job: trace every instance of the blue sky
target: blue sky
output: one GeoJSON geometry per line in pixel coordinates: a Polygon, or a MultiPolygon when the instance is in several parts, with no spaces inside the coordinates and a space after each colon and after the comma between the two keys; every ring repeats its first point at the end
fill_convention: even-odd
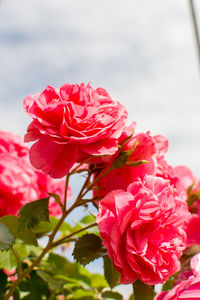
{"type": "Polygon", "coordinates": [[[199,150],[200,146],[200,134],[199,113],[200,109],[198,68],[191,23],[187,1],[177,0],[162,1],[158,0],[145,1],[127,0],[123,1],[109,0],[96,1],[92,0],[34,0],[24,1],[2,0],[0,7],[0,97],[1,101],[0,126],[1,130],[10,130],[24,135],[27,124],[31,121],[23,112],[22,101],[27,94],[42,91],[48,84],[58,86],[66,82],[70,83],[91,82],[94,87],[101,86],[107,89],[114,98],[127,106],[130,121],[137,121],[139,130],[149,130],[154,134],[160,133],[166,135],[170,141],[170,149],[168,157],[172,164],[188,164],[196,173],[200,172],[199,150]]]}

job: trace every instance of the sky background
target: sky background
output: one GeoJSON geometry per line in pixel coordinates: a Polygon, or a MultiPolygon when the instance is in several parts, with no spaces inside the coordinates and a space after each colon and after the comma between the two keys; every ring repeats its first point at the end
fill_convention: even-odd
{"type": "MultiPolygon", "coordinates": [[[[113,98],[119,101],[126,106],[129,113],[129,122],[136,121],[138,125],[138,131],[145,131],[150,130],[152,134],[162,134],[169,138],[170,145],[169,153],[167,157],[169,162],[174,165],[184,164],[190,167],[196,175],[200,175],[200,90],[197,58],[190,14],[187,0],[170,0],[166,1],[154,0],[103,0],[99,1],[93,0],[1,0],[0,6],[0,129],[24,135],[27,126],[31,120],[23,111],[22,103],[26,95],[41,92],[48,84],[58,87],[65,83],[73,83],[90,82],[93,87],[101,86],[107,90],[113,98]]],[[[199,20],[200,18],[200,0],[195,1],[199,20]]],[[[72,188],[77,186],[74,180],[72,188]]]]}

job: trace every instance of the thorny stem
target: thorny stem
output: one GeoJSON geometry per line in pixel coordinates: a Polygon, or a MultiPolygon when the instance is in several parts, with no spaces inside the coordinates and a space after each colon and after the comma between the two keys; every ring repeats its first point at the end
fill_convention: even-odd
{"type": "Polygon", "coordinates": [[[91,155],[90,157],[86,159],[77,165],[78,166],[74,168],[71,172],[71,174],[77,173],[76,172],[83,164],[87,164],[91,159],[92,157],[91,155]]]}
{"type": "Polygon", "coordinates": [[[96,178],[93,182],[91,185],[90,183],[90,185],[82,195],[82,198],[91,190],[100,179],[110,172],[113,168],[113,166],[110,166],[109,168],[105,170],[102,174],[97,177],[96,178]]]}
{"type": "Polygon", "coordinates": [[[18,276],[19,274],[19,277],[22,272],[22,270],[20,258],[17,251],[12,247],[11,250],[13,252],[13,256],[14,255],[18,266],[17,268],[18,276]]]}
{"type": "Polygon", "coordinates": [[[70,238],[79,233],[87,229],[91,228],[98,225],[95,223],[97,222],[93,223],[76,231],[75,231],[67,236],[56,241],[52,244],[52,248],[53,248],[64,243],[67,243],[72,240],[70,238]]]}

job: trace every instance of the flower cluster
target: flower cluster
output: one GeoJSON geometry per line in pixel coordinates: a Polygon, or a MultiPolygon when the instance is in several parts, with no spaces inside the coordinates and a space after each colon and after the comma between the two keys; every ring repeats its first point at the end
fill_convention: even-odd
{"type": "Polygon", "coordinates": [[[148,284],[162,283],[171,275],[179,270],[179,259],[186,246],[186,235],[184,227],[189,215],[186,203],[186,196],[181,167],[174,168],[167,163],[164,156],[168,149],[168,142],[166,138],[159,135],[151,137],[150,132],[142,133],[135,133],[136,123],[126,126],[127,112],[123,105],[114,101],[104,89],[100,88],[93,90],[90,85],[73,85],[65,84],[59,89],[48,87],[40,94],[28,96],[24,101],[25,111],[33,118],[33,122],[29,125],[25,141],[36,141],[30,149],[30,160],[35,167],[54,177],[63,177],[75,163],[89,160],[89,165],[96,163],[100,165],[100,174],[101,178],[98,182],[94,194],[96,198],[102,199],[99,204],[99,211],[97,222],[101,236],[115,267],[121,274],[121,283],[129,283],[139,279],[148,284]],[[105,171],[111,169],[109,173],[105,171]],[[116,162],[121,164],[119,167],[116,162]]]}
{"type": "MultiPolygon", "coordinates": [[[[24,101],[24,110],[33,119],[28,127],[24,142],[33,142],[30,149],[22,143],[21,138],[10,133],[0,131],[0,215],[17,214],[21,206],[27,203],[46,196],[50,193],[58,194],[62,202],[68,192],[67,198],[71,198],[71,190],[68,184],[70,176],[76,173],[86,172],[86,181],[68,212],[66,205],[56,203],[52,196],[48,205],[52,215],[63,214],[49,240],[51,243],[56,235],[56,231],[71,211],[77,207],[92,202],[98,211],[96,221],[104,247],[102,253],[106,250],[115,268],[120,274],[120,283],[127,284],[138,281],[148,285],[153,285],[165,282],[174,274],[181,270],[178,280],[171,291],[165,291],[156,296],[155,300],[190,299],[200,299],[200,287],[199,256],[194,256],[191,261],[191,270],[188,274],[188,262],[195,253],[191,252],[193,246],[200,243],[199,231],[200,221],[200,180],[195,178],[191,171],[185,166],[171,166],[165,158],[169,147],[167,138],[161,135],[151,135],[150,131],[144,132],[137,132],[136,123],[127,124],[128,114],[125,107],[114,99],[102,88],[93,89],[90,84],[65,84],[58,88],[49,86],[41,93],[27,96],[24,101]],[[92,199],[85,198],[86,193],[91,192],[92,199]],[[62,178],[67,175],[66,181],[62,178]]],[[[47,250],[66,242],[66,236],[59,240],[47,246],[47,250]]],[[[75,233],[69,233],[68,238],[81,231],[76,229],[75,233]]]]}
{"type": "Polygon", "coordinates": [[[182,300],[180,299],[189,300],[199,300],[200,298],[200,254],[196,254],[191,260],[191,269],[190,271],[184,272],[179,274],[179,279],[173,289],[169,291],[166,291],[162,292],[155,297],[155,300],[182,300]]]}
{"type": "MultiPolygon", "coordinates": [[[[20,208],[27,203],[48,196],[47,192],[52,193],[56,193],[62,197],[64,192],[65,184],[64,180],[55,181],[50,177],[34,168],[29,161],[29,148],[22,142],[22,138],[9,132],[0,131],[0,216],[8,215],[9,214],[14,215],[18,214],[20,208]]],[[[50,214],[55,215],[60,214],[60,206],[56,204],[52,196],[49,202],[49,208],[50,214]]],[[[68,193],[69,199],[71,196],[71,189],[69,186],[68,193]]]]}

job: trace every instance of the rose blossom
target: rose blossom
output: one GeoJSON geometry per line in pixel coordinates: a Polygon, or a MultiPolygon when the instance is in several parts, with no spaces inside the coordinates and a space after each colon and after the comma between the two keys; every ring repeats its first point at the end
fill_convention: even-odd
{"type": "MultiPolygon", "coordinates": [[[[43,198],[48,196],[47,192],[56,193],[63,197],[65,184],[64,180],[55,181],[55,180],[33,168],[29,161],[29,149],[22,141],[21,137],[8,132],[0,131],[0,217],[8,214],[12,214],[16,215],[21,207],[28,202],[43,198]]],[[[55,203],[54,199],[51,196],[49,203],[50,214],[55,215],[61,212],[59,205],[55,203]]],[[[68,197],[72,196],[70,187],[68,191],[68,197]]]]}
{"type": "Polygon", "coordinates": [[[169,291],[165,291],[158,294],[154,299],[155,300],[199,300],[200,298],[200,254],[196,254],[191,260],[190,267],[191,265],[191,272],[185,272],[186,277],[185,280],[178,281],[176,285],[169,291]]]}
{"type": "Polygon", "coordinates": [[[165,154],[167,153],[168,149],[168,140],[163,136],[158,135],[153,137],[156,144],[157,151],[156,155],[157,165],[156,176],[159,177],[169,180],[171,185],[173,185],[179,192],[181,197],[186,200],[187,198],[187,190],[192,183],[193,183],[194,177],[191,171],[188,167],[184,166],[178,166],[174,167],[168,164],[168,163],[165,159],[165,154]]]}
{"type": "Polygon", "coordinates": [[[115,102],[103,88],[98,88],[94,90],[88,83],[87,87],[83,82],[81,85],[75,85],[65,84],[59,89],[49,86],[40,94],[30,95],[25,98],[24,103],[24,110],[33,118],[33,122],[29,125],[25,139],[26,142],[38,140],[30,149],[30,158],[31,162],[37,169],[41,169],[52,177],[57,178],[63,177],[76,162],[80,162],[92,155],[113,155],[118,149],[118,145],[117,140],[121,134],[127,118],[127,112],[124,106],[117,102],[115,102]]]}
{"type": "Polygon", "coordinates": [[[115,190],[106,195],[99,203],[99,212],[97,218],[98,227],[105,246],[116,270],[121,273],[121,283],[126,284],[131,283],[138,279],[146,283],[151,285],[164,282],[168,277],[178,271],[180,263],[178,261],[185,247],[186,235],[183,229],[184,223],[189,214],[186,203],[178,197],[177,191],[170,185],[168,180],[151,176],[146,176],[143,181],[139,180],[129,185],[127,191],[119,190],[115,190]]]}

